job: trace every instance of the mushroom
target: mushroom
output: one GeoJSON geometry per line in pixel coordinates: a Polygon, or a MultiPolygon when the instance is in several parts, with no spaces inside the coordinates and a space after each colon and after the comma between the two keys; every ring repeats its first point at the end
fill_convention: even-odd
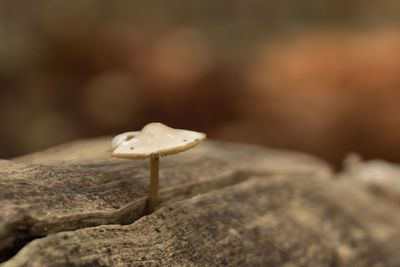
{"type": "Polygon", "coordinates": [[[206,134],[198,132],[171,128],[161,123],[150,123],[144,127],[141,131],[127,132],[114,137],[111,144],[113,152],[111,156],[114,157],[130,159],[143,159],[150,158],[151,171],[150,190],[146,208],[147,213],[150,213],[154,211],[156,206],[158,195],[159,161],[159,157],[174,154],[185,151],[196,146],[206,138],[206,134]]]}

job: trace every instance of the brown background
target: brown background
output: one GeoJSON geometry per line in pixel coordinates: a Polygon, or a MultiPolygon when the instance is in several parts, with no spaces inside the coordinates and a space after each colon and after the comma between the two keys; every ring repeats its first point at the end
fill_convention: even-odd
{"type": "Polygon", "coordinates": [[[38,150],[66,141],[139,129],[148,122],[159,121],[175,127],[204,131],[212,138],[299,150],[314,154],[338,164],[348,152],[356,151],[368,158],[381,158],[400,162],[400,29],[399,25],[400,7],[399,1],[387,0],[370,3],[363,1],[252,1],[173,1],[148,3],[139,1],[0,1],[0,157],[10,157],[38,150]]]}

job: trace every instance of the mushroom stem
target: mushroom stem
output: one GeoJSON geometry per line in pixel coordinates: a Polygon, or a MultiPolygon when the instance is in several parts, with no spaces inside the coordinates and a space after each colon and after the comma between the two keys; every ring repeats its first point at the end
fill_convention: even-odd
{"type": "Polygon", "coordinates": [[[151,172],[150,189],[149,196],[146,209],[147,213],[148,214],[149,214],[155,211],[156,204],[157,204],[158,193],[158,189],[159,169],[159,156],[155,156],[150,158],[151,166],[151,172]]]}

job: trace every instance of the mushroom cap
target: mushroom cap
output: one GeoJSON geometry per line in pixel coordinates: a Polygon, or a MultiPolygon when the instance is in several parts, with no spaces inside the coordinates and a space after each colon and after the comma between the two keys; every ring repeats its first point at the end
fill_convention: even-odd
{"type": "Polygon", "coordinates": [[[193,131],[171,128],[161,123],[150,123],[144,127],[141,131],[123,133],[113,138],[111,145],[113,150],[112,157],[126,158],[131,159],[143,159],[151,157],[165,156],[185,151],[196,146],[206,138],[206,134],[193,131]]]}

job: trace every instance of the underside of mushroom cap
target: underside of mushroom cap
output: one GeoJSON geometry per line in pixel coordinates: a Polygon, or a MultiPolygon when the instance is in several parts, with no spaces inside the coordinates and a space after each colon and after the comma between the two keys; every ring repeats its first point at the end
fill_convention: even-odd
{"type": "Polygon", "coordinates": [[[151,157],[165,156],[182,152],[196,146],[205,139],[206,135],[198,132],[171,128],[161,123],[150,123],[143,128],[140,132],[128,132],[114,137],[112,144],[113,149],[112,157],[135,159],[143,159],[151,157]]]}

